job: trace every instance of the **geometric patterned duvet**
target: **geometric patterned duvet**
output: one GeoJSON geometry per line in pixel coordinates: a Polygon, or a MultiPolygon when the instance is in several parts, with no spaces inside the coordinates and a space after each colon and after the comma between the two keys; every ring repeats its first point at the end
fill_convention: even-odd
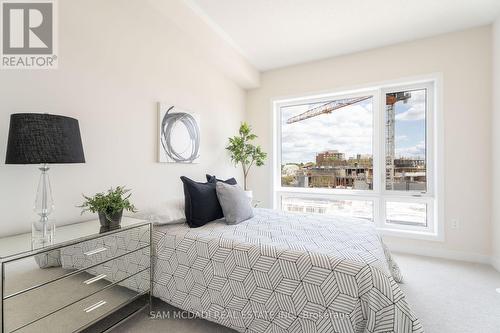
{"type": "Polygon", "coordinates": [[[396,332],[400,333],[423,332],[422,326],[410,308],[396,281],[400,280],[399,271],[377,233],[372,223],[360,219],[319,215],[296,214],[264,209],[255,209],[255,217],[236,225],[228,225],[222,220],[212,222],[200,228],[191,229],[184,225],[169,225],[155,228],[156,262],[153,294],[166,302],[241,332],[334,332],[349,333],[396,332]]]}

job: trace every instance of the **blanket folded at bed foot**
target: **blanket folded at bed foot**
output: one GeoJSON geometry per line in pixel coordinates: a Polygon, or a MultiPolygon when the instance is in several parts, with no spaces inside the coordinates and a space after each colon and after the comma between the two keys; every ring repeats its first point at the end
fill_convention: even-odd
{"type": "Polygon", "coordinates": [[[190,229],[182,225],[173,225],[156,228],[154,235],[156,250],[155,260],[154,295],[177,307],[241,332],[313,332],[368,333],[383,332],[412,333],[423,332],[423,328],[408,304],[396,281],[401,281],[401,274],[371,222],[360,219],[315,215],[293,214],[257,208],[255,217],[237,225],[227,225],[222,221],[212,222],[200,228],[190,229]]]}

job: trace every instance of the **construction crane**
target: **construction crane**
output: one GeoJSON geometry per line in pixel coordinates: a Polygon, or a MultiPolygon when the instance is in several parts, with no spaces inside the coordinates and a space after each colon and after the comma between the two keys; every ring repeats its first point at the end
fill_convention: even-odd
{"type": "Polygon", "coordinates": [[[368,99],[373,96],[362,96],[364,97],[349,98],[341,99],[328,102],[320,106],[313,108],[298,115],[292,117],[287,120],[286,123],[289,124],[300,121],[317,116],[323,114],[329,114],[338,109],[349,106],[368,99]]]}
{"type": "Polygon", "coordinates": [[[394,167],[395,151],[395,104],[401,101],[406,104],[411,97],[411,92],[397,92],[386,94],[386,190],[394,190],[394,173],[395,165],[394,167]]]}
{"type": "MultiPolygon", "coordinates": [[[[390,190],[394,189],[394,176],[395,142],[395,104],[401,101],[406,104],[411,97],[411,93],[409,92],[386,93],[386,166],[386,189],[390,190]]],[[[363,96],[361,97],[340,99],[329,102],[317,107],[308,110],[298,115],[291,117],[285,123],[290,124],[317,116],[323,114],[329,114],[338,109],[364,101],[372,97],[373,96],[363,96]]]]}

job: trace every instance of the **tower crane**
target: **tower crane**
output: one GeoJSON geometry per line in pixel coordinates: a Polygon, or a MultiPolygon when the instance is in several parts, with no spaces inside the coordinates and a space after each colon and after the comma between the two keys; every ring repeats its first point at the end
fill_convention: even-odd
{"type": "Polygon", "coordinates": [[[341,99],[328,102],[322,105],[308,110],[298,115],[292,117],[287,120],[286,123],[289,124],[300,121],[317,116],[323,114],[329,114],[338,109],[352,105],[370,98],[373,96],[361,96],[363,97],[349,98],[341,99]]]}
{"type": "Polygon", "coordinates": [[[406,104],[411,97],[411,92],[396,92],[386,94],[386,162],[386,189],[390,190],[394,190],[394,173],[395,165],[394,167],[395,151],[395,104],[401,101],[406,104]]]}

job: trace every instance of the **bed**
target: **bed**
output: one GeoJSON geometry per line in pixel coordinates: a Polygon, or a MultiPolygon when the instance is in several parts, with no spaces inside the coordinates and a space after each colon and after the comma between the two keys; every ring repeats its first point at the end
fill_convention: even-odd
{"type": "Polygon", "coordinates": [[[154,295],[168,303],[240,332],[371,332],[423,332],[422,326],[409,306],[405,297],[397,283],[402,281],[399,269],[377,233],[372,223],[362,219],[289,213],[265,209],[255,209],[255,217],[236,225],[228,225],[222,220],[212,222],[200,228],[191,229],[182,224],[167,225],[155,228],[153,237],[156,248],[154,284],[154,295]]]}

